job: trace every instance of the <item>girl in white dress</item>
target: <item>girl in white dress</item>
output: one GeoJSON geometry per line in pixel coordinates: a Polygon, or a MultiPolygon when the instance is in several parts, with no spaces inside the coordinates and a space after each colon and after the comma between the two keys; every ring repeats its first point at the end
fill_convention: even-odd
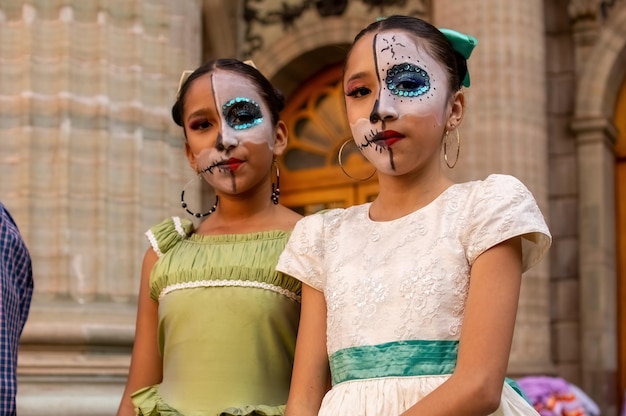
{"type": "Polygon", "coordinates": [[[551,235],[532,195],[520,181],[509,175],[491,175],[480,181],[454,183],[446,176],[444,163],[453,168],[458,156],[458,128],[464,115],[465,101],[461,86],[469,86],[466,61],[477,41],[472,37],[445,29],[439,30],[423,20],[404,16],[393,16],[370,25],[357,36],[346,61],[343,84],[348,119],[356,145],[377,170],[380,192],[373,202],[345,209],[330,210],[300,219],[276,268],[303,281],[302,311],[287,416],[398,415],[537,415],[516,386],[505,379],[518,302],[522,273],[540,261],[551,244],[551,235]]]}

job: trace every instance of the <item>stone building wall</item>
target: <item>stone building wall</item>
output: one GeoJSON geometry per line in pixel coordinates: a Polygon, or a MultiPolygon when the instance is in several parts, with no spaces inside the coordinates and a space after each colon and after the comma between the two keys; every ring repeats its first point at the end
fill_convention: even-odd
{"type": "Polygon", "coordinates": [[[177,209],[181,186],[193,175],[185,159],[180,130],[170,121],[170,112],[181,70],[199,65],[201,57],[201,2],[194,0],[109,0],[95,1],[73,0],[0,1],[0,198],[14,215],[33,257],[36,290],[29,320],[23,334],[19,360],[19,414],[111,415],[118,403],[126,373],[134,329],[135,303],[141,259],[147,245],[142,238],[144,229],[177,209]]]}

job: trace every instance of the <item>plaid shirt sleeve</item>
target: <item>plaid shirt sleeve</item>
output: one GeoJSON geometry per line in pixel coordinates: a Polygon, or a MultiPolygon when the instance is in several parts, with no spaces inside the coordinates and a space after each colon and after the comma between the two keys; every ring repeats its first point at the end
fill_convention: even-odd
{"type": "Polygon", "coordinates": [[[34,286],[33,280],[31,259],[27,248],[13,219],[2,203],[0,203],[0,359],[0,415],[15,415],[16,411],[15,397],[17,390],[17,378],[16,371],[19,340],[28,315],[34,286]]]}

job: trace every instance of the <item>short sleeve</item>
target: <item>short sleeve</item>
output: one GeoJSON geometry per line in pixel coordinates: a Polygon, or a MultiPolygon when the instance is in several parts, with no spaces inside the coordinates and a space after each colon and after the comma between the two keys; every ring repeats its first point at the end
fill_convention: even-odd
{"type": "Polygon", "coordinates": [[[150,228],[145,234],[156,254],[160,257],[180,241],[188,237],[193,231],[193,223],[189,220],[176,217],[171,217],[150,228]]]}
{"type": "Polygon", "coordinates": [[[526,186],[515,177],[507,175],[490,175],[475,188],[468,201],[469,212],[467,220],[468,224],[463,235],[463,243],[466,248],[466,254],[469,264],[473,264],[477,257],[488,249],[513,237],[522,236],[522,266],[524,272],[538,263],[546,254],[551,244],[551,236],[543,216],[533,196],[526,186]]]}
{"type": "Polygon", "coordinates": [[[281,272],[285,273],[318,290],[323,292],[326,282],[326,275],[324,271],[324,220],[325,216],[322,212],[302,218],[297,222],[285,248],[280,256],[276,269],[281,272]]]}

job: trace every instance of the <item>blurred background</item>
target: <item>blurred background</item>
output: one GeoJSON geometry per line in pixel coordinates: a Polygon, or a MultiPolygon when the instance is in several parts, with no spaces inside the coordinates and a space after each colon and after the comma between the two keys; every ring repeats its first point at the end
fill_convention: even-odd
{"type": "MultiPolygon", "coordinates": [[[[194,175],[185,158],[182,133],[169,117],[181,73],[217,56],[250,59],[287,96],[283,117],[290,129],[290,146],[281,160],[281,202],[304,213],[369,201],[377,194],[376,178],[357,183],[342,173],[337,161],[338,149],[351,134],[343,114],[342,62],[356,32],[379,17],[402,13],[421,17],[440,27],[448,27],[474,35],[480,41],[469,62],[472,85],[467,91],[468,112],[461,127],[460,161],[450,173],[458,181],[481,179],[493,172],[513,174],[526,184],[538,201],[555,238],[548,258],[525,275],[509,372],[511,377],[542,375],[560,377],[581,388],[600,408],[603,415],[619,415],[626,385],[626,95],[626,2],[621,0],[127,0],[0,0],[0,200],[9,208],[23,234],[33,258],[36,290],[19,351],[18,415],[114,415],[126,378],[133,338],[141,259],[148,244],[142,233],[168,215],[188,216],[180,207],[180,190],[194,175]]],[[[366,177],[371,170],[358,154],[350,152],[345,164],[353,177],[366,177]]],[[[195,194],[194,206],[211,207],[211,191],[197,186],[185,195],[195,194]]]]}

